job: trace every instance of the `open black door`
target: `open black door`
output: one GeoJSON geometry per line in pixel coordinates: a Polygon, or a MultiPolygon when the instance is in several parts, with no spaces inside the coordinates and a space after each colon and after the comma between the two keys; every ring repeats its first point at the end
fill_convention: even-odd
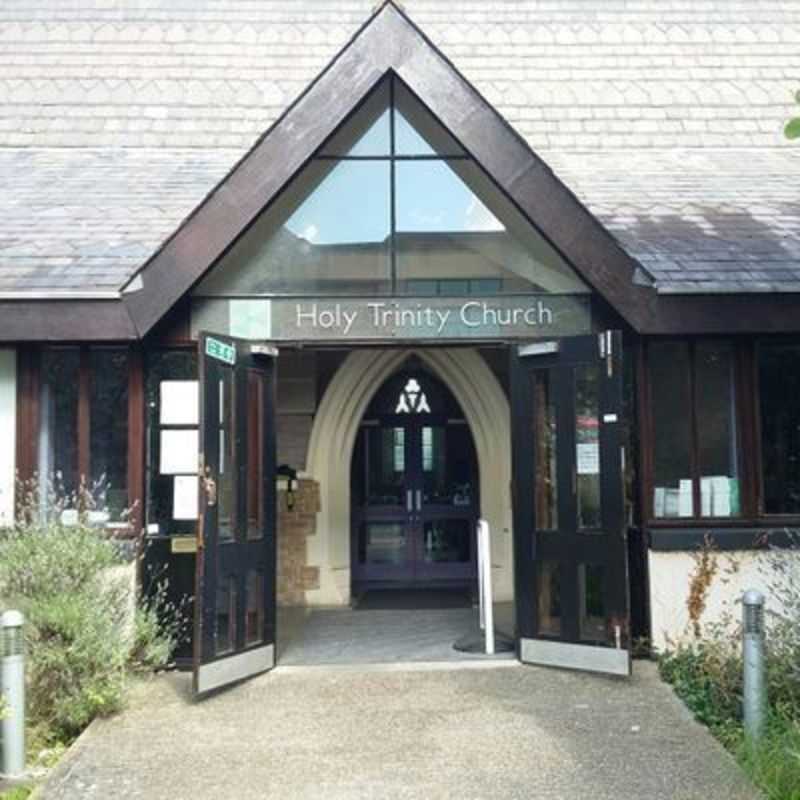
{"type": "Polygon", "coordinates": [[[200,410],[200,503],[195,600],[194,648],[194,692],[196,697],[272,668],[275,662],[275,569],[276,545],[275,452],[275,348],[217,335],[201,334],[199,343],[200,410]]]}
{"type": "Polygon", "coordinates": [[[628,594],[623,478],[624,456],[620,431],[622,415],[622,339],[619,331],[513,347],[511,360],[513,492],[517,619],[519,658],[525,662],[623,675],[630,675],[628,594]]]}

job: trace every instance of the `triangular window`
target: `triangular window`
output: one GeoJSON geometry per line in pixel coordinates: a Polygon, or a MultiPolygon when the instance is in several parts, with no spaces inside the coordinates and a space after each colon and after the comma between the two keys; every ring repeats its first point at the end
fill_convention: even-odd
{"type": "Polygon", "coordinates": [[[399,79],[391,75],[384,79],[223,258],[194,292],[198,296],[263,296],[268,295],[331,296],[411,295],[472,296],[541,292],[575,294],[590,290],[453,137],[399,79]]]}

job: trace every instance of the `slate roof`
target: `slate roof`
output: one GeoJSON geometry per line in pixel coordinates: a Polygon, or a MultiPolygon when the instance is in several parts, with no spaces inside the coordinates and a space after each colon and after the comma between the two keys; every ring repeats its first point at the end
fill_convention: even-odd
{"type": "MultiPolygon", "coordinates": [[[[795,111],[791,96],[800,86],[800,2],[782,0],[472,0],[408,0],[403,5],[410,16],[654,277],[660,291],[800,291],[800,145],[784,141],[781,127],[795,111]]],[[[93,0],[7,0],[0,5],[0,275],[0,292],[116,291],[205,196],[368,17],[373,0],[126,0],[111,4],[93,0]]]]}

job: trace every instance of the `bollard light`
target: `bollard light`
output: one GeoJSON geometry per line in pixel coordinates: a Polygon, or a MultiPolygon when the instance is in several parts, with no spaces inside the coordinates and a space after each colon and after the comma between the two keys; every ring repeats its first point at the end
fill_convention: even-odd
{"type": "Polygon", "coordinates": [[[13,778],[21,777],[25,770],[25,701],[23,616],[19,611],[9,610],[0,615],[0,690],[6,703],[5,716],[0,722],[0,773],[13,778]]]}
{"type": "Polygon", "coordinates": [[[765,643],[764,606],[764,596],[756,590],[748,590],[743,595],[743,706],[744,728],[746,737],[753,741],[758,740],[763,733],[766,715],[765,643]]]}

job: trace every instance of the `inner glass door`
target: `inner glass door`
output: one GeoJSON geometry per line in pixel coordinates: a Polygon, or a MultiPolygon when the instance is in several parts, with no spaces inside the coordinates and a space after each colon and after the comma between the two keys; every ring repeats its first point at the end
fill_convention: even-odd
{"type": "Polygon", "coordinates": [[[437,394],[416,378],[404,378],[391,384],[400,387],[399,400],[394,399],[388,408],[396,413],[379,413],[373,418],[366,417],[359,432],[352,464],[351,485],[353,534],[351,559],[354,584],[435,584],[473,581],[475,574],[475,527],[478,515],[477,464],[470,429],[462,416],[436,413],[437,394]]]}

